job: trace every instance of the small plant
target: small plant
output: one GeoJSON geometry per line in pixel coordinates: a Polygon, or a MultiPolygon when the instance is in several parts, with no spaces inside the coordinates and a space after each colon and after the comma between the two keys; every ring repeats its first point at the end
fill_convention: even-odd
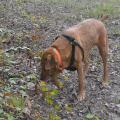
{"type": "Polygon", "coordinates": [[[18,96],[17,96],[13,95],[15,96],[10,96],[7,100],[6,102],[9,107],[14,108],[19,111],[20,110],[22,110],[25,106],[24,99],[22,97],[18,96]]]}
{"type": "Polygon", "coordinates": [[[86,120],[100,120],[98,116],[91,113],[87,113],[85,116],[86,120]]]}
{"type": "Polygon", "coordinates": [[[54,101],[53,99],[54,97],[55,96],[60,92],[56,89],[51,89],[53,90],[48,89],[46,82],[42,82],[44,81],[40,82],[40,90],[42,91],[43,95],[43,96],[45,100],[49,105],[53,105],[54,101]]]}
{"type": "Polygon", "coordinates": [[[49,115],[49,119],[52,120],[60,120],[60,118],[57,114],[56,116],[53,112],[50,112],[49,115]]]}
{"type": "Polygon", "coordinates": [[[10,120],[14,120],[18,118],[18,117],[22,117],[23,116],[22,111],[23,110],[25,106],[25,102],[24,98],[20,96],[17,94],[12,94],[11,92],[8,92],[4,93],[2,97],[0,95],[0,116],[1,120],[5,119],[10,120]]]}
{"type": "Polygon", "coordinates": [[[47,87],[47,83],[42,81],[40,83],[40,90],[42,93],[44,99],[48,105],[53,106],[54,110],[50,112],[49,111],[49,116],[48,116],[50,120],[60,120],[60,118],[56,113],[55,115],[56,111],[59,111],[60,109],[60,107],[58,103],[55,103],[54,99],[55,97],[59,92],[57,89],[50,89],[47,87]]]}
{"type": "MultiPolygon", "coordinates": [[[[60,110],[61,109],[61,105],[55,100],[57,95],[59,94],[59,90],[57,89],[51,89],[47,87],[47,83],[42,81],[40,83],[40,90],[42,93],[43,98],[46,102],[46,103],[52,107],[53,109],[50,113],[49,111],[49,116],[48,116],[50,120],[60,120],[60,116],[57,115],[57,114],[60,110]]],[[[66,111],[67,112],[71,112],[72,110],[72,106],[70,104],[66,104],[65,103],[64,108],[66,111]]],[[[62,83],[58,84],[61,86],[59,87],[63,87],[63,84],[62,83]]]]}

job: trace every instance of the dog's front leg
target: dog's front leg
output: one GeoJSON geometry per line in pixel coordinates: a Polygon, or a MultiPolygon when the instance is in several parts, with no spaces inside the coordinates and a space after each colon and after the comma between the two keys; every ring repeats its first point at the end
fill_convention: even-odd
{"type": "Polygon", "coordinates": [[[85,99],[85,78],[84,80],[85,76],[84,78],[85,75],[84,75],[82,62],[80,62],[77,69],[79,82],[79,95],[78,99],[81,101],[85,99]]]}

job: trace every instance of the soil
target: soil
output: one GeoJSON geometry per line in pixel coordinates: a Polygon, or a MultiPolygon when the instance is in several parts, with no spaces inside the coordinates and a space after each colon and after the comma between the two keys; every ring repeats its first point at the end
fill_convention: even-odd
{"type": "MultiPolygon", "coordinates": [[[[40,115],[43,120],[49,120],[48,113],[53,110],[52,106],[47,104],[42,97],[41,93],[38,95],[33,94],[35,93],[29,88],[35,85],[35,81],[30,79],[28,76],[31,74],[35,74],[37,80],[39,80],[39,75],[41,71],[40,66],[40,59],[36,57],[31,56],[28,51],[32,51],[33,54],[38,51],[42,51],[49,46],[53,42],[55,37],[58,35],[65,29],[80,22],[85,19],[90,18],[84,11],[89,8],[93,7],[102,2],[102,0],[98,2],[94,0],[76,0],[76,2],[81,2],[85,7],[79,11],[74,11],[72,6],[68,6],[65,4],[61,4],[51,3],[44,1],[38,1],[34,2],[28,1],[23,3],[19,3],[19,7],[13,0],[1,0],[2,5],[3,5],[7,8],[6,10],[2,9],[0,14],[0,27],[11,32],[10,38],[4,41],[1,47],[4,51],[8,52],[12,56],[11,48],[16,48],[21,49],[14,52],[14,58],[11,59],[15,62],[9,65],[8,71],[6,70],[8,66],[7,65],[1,66],[4,68],[1,72],[4,77],[4,79],[9,85],[9,79],[14,76],[15,76],[17,83],[16,85],[11,85],[11,91],[14,92],[21,90],[20,86],[27,86],[27,94],[33,103],[31,113],[28,118],[22,118],[25,119],[35,119],[34,114],[36,110],[40,112],[40,115]],[[31,14],[37,19],[34,21],[34,17],[28,18],[31,14]],[[32,38],[34,34],[40,38],[32,38]],[[22,74],[25,77],[18,77],[22,74]],[[24,12],[26,9],[27,13],[24,12]]],[[[61,92],[55,97],[55,101],[60,104],[60,110],[54,113],[60,116],[61,120],[82,120],[91,119],[86,117],[87,113],[93,114],[95,120],[120,120],[120,33],[116,33],[112,30],[120,27],[120,14],[116,16],[110,15],[108,19],[104,22],[107,29],[108,30],[109,56],[108,62],[109,66],[109,86],[106,88],[102,88],[101,85],[102,76],[103,72],[101,58],[99,57],[99,53],[96,48],[92,50],[90,60],[89,68],[88,72],[86,76],[86,96],[85,100],[80,102],[76,99],[76,95],[78,90],[78,82],[77,71],[73,72],[65,70],[60,74],[59,79],[64,85],[63,89],[59,91],[61,92]],[[73,110],[69,111],[65,110],[65,105],[69,104],[73,110]]],[[[51,84],[50,82],[48,86],[56,87],[51,84]]],[[[3,91],[0,87],[1,91],[3,91]]]]}

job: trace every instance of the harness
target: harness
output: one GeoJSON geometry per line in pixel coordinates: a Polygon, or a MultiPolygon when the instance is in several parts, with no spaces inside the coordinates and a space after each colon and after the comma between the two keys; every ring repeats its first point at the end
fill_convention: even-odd
{"type": "Polygon", "coordinates": [[[74,38],[70,36],[63,34],[61,35],[65,38],[67,39],[65,40],[68,40],[72,46],[72,51],[71,55],[72,53],[70,63],[68,67],[65,69],[73,71],[77,69],[76,68],[74,65],[75,57],[75,48],[76,46],[79,47],[80,51],[81,49],[82,54],[83,58],[82,56],[82,62],[84,59],[84,51],[79,42],[74,38]]]}
{"type": "MultiPolygon", "coordinates": [[[[84,51],[80,44],[77,40],[74,40],[76,39],[68,35],[64,34],[61,35],[65,38],[67,38],[65,40],[69,41],[72,46],[72,50],[70,63],[68,67],[66,69],[71,71],[75,71],[76,69],[75,65],[74,67],[75,55],[75,48],[76,46],[79,47],[80,51],[81,49],[82,55],[83,55],[82,60],[84,60],[84,51]]],[[[54,39],[56,39],[60,36],[58,36],[54,39]]]]}

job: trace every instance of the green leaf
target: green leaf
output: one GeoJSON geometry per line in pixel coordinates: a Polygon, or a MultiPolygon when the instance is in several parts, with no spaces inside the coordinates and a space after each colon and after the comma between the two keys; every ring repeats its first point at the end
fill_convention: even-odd
{"type": "Polygon", "coordinates": [[[0,115],[4,113],[3,109],[0,108],[0,115]]]}
{"type": "Polygon", "coordinates": [[[68,76],[64,76],[64,80],[68,80],[69,79],[68,76]]]}
{"type": "Polygon", "coordinates": [[[27,78],[32,80],[36,80],[36,78],[35,74],[31,74],[27,76],[27,78]]]}
{"type": "Polygon", "coordinates": [[[50,112],[49,115],[49,119],[52,120],[60,120],[60,116],[56,115],[52,112],[50,112]]]}
{"type": "Polygon", "coordinates": [[[7,85],[8,86],[4,86],[4,90],[7,92],[10,92],[11,91],[11,87],[7,85]]]}
{"type": "Polygon", "coordinates": [[[72,106],[67,104],[65,104],[65,109],[69,112],[73,111],[72,110],[72,106]]]}
{"type": "Polygon", "coordinates": [[[53,96],[58,94],[60,92],[58,90],[54,89],[49,92],[50,96],[53,96]]]}
{"type": "Polygon", "coordinates": [[[38,84],[40,84],[40,86],[46,86],[46,82],[42,81],[38,84]]]}
{"type": "Polygon", "coordinates": [[[64,84],[61,82],[59,82],[59,87],[62,88],[64,87],[64,84]]]}
{"type": "Polygon", "coordinates": [[[100,120],[98,116],[94,115],[96,116],[94,116],[95,120],[100,120]]]}
{"type": "Polygon", "coordinates": [[[48,92],[50,90],[46,87],[41,87],[41,91],[44,92],[48,92]]]}
{"type": "Polygon", "coordinates": [[[60,116],[56,115],[55,114],[55,119],[53,120],[60,120],[60,116]]]}
{"type": "Polygon", "coordinates": [[[84,117],[90,120],[94,118],[94,115],[90,113],[89,113],[84,117]]]}
{"type": "Polygon", "coordinates": [[[22,96],[23,97],[28,96],[26,92],[23,90],[21,90],[19,91],[22,96]]]}
{"type": "Polygon", "coordinates": [[[14,96],[10,97],[7,101],[7,103],[12,107],[14,107],[18,110],[22,110],[23,109],[25,105],[24,100],[22,97],[14,96]]]}
{"type": "Polygon", "coordinates": [[[9,81],[11,84],[16,84],[18,78],[10,78],[9,81]]]}
{"type": "Polygon", "coordinates": [[[45,97],[46,102],[50,105],[54,104],[53,103],[53,99],[49,97],[45,97]]]}
{"type": "Polygon", "coordinates": [[[7,113],[8,120],[15,120],[14,116],[11,114],[7,113]]]}
{"type": "Polygon", "coordinates": [[[21,85],[20,88],[22,90],[26,90],[26,86],[25,85],[21,85]]]}
{"type": "Polygon", "coordinates": [[[60,110],[60,108],[59,104],[55,104],[54,106],[55,110],[60,110]]]}

